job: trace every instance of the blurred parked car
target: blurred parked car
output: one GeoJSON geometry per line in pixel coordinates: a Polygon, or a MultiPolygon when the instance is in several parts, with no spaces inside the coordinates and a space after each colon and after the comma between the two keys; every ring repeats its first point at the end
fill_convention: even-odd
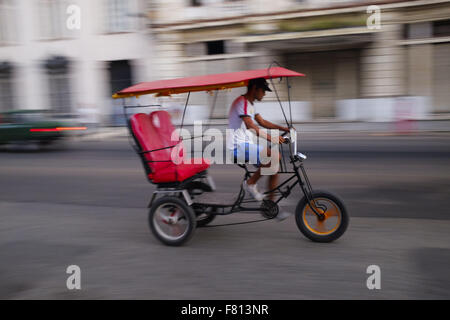
{"type": "Polygon", "coordinates": [[[86,128],[64,120],[54,119],[44,110],[19,110],[0,113],[0,144],[19,143],[36,143],[42,146],[48,145],[68,135],[69,132],[86,130],[86,128]]]}

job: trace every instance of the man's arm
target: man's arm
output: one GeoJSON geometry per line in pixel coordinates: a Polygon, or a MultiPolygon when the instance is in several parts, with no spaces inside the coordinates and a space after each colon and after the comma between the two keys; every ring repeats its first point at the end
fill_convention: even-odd
{"type": "MultiPolygon", "coordinates": [[[[262,137],[270,142],[274,142],[272,141],[272,137],[267,133],[259,128],[254,122],[251,117],[247,116],[242,117],[242,119],[244,122],[247,128],[247,129],[255,131],[257,135],[262,137]]],[[[281,136],[279,136],[278,143],[282,143],[284,142],[284,138],[281,136]]]]}
{"type": "Polygon", "coordinates": [[[277,125],[267,120],[263,119],[261,115],[260,114],[256,114],[255,116],[255,120],[256,120],[258,124],[267,129],[276,129],[287,132],[288,130],[289,132],[289,128],[277,125]]]}

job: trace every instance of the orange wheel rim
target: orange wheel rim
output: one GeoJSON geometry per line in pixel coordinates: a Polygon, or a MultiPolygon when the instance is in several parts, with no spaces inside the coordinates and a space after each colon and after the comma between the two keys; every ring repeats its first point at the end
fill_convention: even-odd
{"type": "Polygon", "coordinates": [[[302,214],[302,218],[304,223],[308,230],[315,234],[322,235],[327,235],[331,234],[337,230],[341,223],[342,215],[341,211],[336,204],[336,203],[329,199],[325,198],[316,198],[312,203],[305,206],[302,214]],[[320,220],[317,216],[316,213],[312,210],[311,205],[316,205],[316,211],[325,215],[324,220],[320,220]]]}

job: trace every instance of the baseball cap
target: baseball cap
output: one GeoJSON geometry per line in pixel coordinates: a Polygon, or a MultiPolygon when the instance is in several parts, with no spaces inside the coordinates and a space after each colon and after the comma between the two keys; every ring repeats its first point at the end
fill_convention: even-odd
{"type": "Polygon", "coordinates": [[[256,79],[251,79],[248,83],[248,87],[250,87],[254,85],[257,87],[255,88],[261,88],[265,90],[266,91],[272,92],[272,91],[269,87],[267,82],[266,79],[262,78],[258,78],[256,79]]]}

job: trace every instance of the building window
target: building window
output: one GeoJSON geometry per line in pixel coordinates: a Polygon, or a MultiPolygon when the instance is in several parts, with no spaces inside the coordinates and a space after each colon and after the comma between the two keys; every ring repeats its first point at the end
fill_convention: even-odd
{"type": "Polygon", "coordinates": [[[68,16],[66,11],[70,3],[66,0],[39,0],[37,3],[38,6],[40,30],[40,37],[44,39],[53,39],[66,38],[71,36],[71,31],[67,28],[66,23],[68,16]]]}
{"type": "Polygon", "coordinates": [[[225,53],[225,44],[223,40],[218,40],[220,41],[212,41],[206,42],[207,49],[207,53],[208,55],[223,54],[225,53]]]}
{"type": "Polygon", "coordinates": [[[58,114],[69,114],[72,112],[70,80],[69,61],[63,57],[57,56],[49,59],[45,62],[45,66],[48,78],[49,90],[49,106],[52,111],[58,114]]]}
{"type": "MultiPolygon", "coordinates": [[[[112,94],[123,89],[132,85],[133,81],[133,72],[132,68],[131,61],[127,60],[121,60],[117,61],[112,61],[108,63],[109,76],[110,86],[110,93],[112,94]]],[[[125,119],[124,119],[122,102],[117,99],[112,101],[112,106],[113,112],[111,121],[112,121],[111,125],[125,125],[126,123],[125,119]]]]}
{"type": "Polygon", "coordinates": [[[197,7],[202,6],[202,0],[190,0],[190,5],[194,7],[197,7]]]}
{"type": "Polygon", "coordinates": [[[13,87],[13,77],[14,77],[12,65],[7,62],[0,62],[0,112],[11,110],[15,108],[14,94],[13,87]]]}
{"type": "Polygon", "coordinates": [[[429,22],[421,22],[417,23],[407,24],[405,32],[405,35],[407,39],[422,39],[431,38],[432,36],[432,24],[429,22]]]}
{"type": "Polygon", "coordinates": [[[450,36],[450,20],[444,20],[440,21],[434,21],[433,24],[433,36],[436,37],[446,37],[450,36]]]}
{"type": "Polygon", "coordinates": [[[130,32],[133,28],[131,18],[132,18],[131,14],[130,9],[131,2],[127,0],[106,0],[107,10],[106,9],[107,15],[107,32],[113,33],[126,32],[130,32]]]}
{"type": "Polygon", "coordinates": [[[14,43],[16,39],[16,20],[17,22],[16,13],[16,9],[15,5],[14,0],[0,0],[0,45],[6,45],[14,43]]]}

